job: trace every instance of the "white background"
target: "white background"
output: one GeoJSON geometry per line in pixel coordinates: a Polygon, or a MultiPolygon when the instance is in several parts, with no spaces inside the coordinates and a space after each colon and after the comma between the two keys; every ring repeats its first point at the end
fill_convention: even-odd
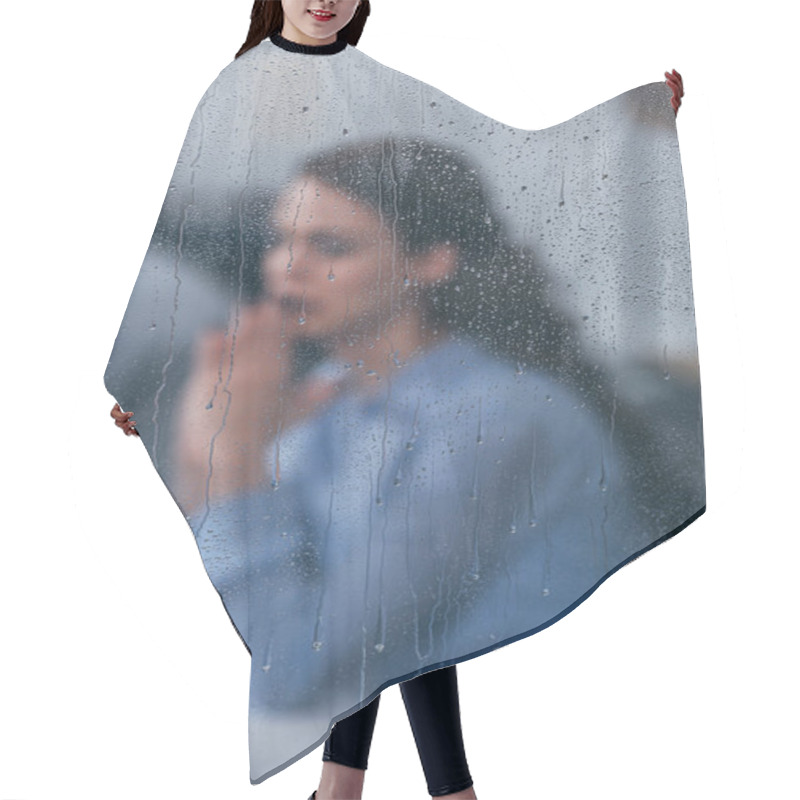
{"type": "MultiPolygon", "coordinates": [[[[376,0],[361,49],[508,123],[536,129],[558,123],[677,66],[687,81],[679,125],[690,221],[707,440],[708,514],[682,534],[617,575],[568,618],[531,639],[458,667],[469,760],[481,799],[510,798],[797,798],[796,566],[797,402],[796,378],[797,204],[796,80],[788,61],[795,44],[784,3],[692,2],[484,2],[477,0],[376,0]]],[[[318,752],[254,789],[248,782],[246,731],[249,663],[201,566],[192,537],[138,443],[114,429],[101,377],[192,111],[203,91],[239,47],[247,28],[251,0],[139,0],[131,2],[45,0],[2,4],[3,112],[3,259],[2,520],[0,556],[0,800],[304,798],[317,786],[318,752]]],[[[384,694],[364,799],[427,796],[397,689],[384,694]]]]}

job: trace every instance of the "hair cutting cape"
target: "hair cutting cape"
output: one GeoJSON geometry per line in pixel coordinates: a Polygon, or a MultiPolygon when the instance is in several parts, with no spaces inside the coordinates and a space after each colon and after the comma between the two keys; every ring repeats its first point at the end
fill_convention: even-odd
{"type": "Polygon", "coordinates": [[[555,127],[531,133],[497,122],[343,44],[309,50],[273,37],[229,65],[208,90],[194,116],[106,372],[106,387],[136,419],[143,444],[191,526],[209,575],[252,658],[250,701],[251,779],[257,783],[319,745],[334,724],[395,682],[481,654],[534,633],[568,613],[615,570],[681,529],[705,510],[701,412],[685,205],[674,117],[664,83],[639,87],[555,127]]]}

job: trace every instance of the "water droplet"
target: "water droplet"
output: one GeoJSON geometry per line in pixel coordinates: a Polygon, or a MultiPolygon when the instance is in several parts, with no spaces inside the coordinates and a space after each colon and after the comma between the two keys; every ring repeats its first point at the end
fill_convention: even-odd
{"type": "Polygon", "coordinates": [[[306,319],[305,316],[300,315],[302,316],[298,317],[298,323],[299,325],[303,325],[306,323],[306,319]]]}
{"type": "Polygon", "coordinates": [[[209,410],[213,409],[213,401],[209,401],[206,405],[204,409],[209,410]]]}
{"type": "Polygon", "coordinates": [[[407,442],[406,445],[406,450],[409,451],[413,450],[414,448],[414,446],[412,442],[407,442]]]}
{"type": "Polygon", "coordinates": [[[271,669],[271,665],[270,664],[266,664],[261,667],[262,671],[267,672],[271,669]]]}
{"type": "Polygon", "coordinates": [[[513,535],[514,534],[515,534],[517,530],[516,525],[512,524],[509,529],[509,533],[513,535]]]}
{"type": "Polygon", "coordinates": [[[324,644],[320,641],[314,641],[312,644],[312,648],[316,651],[322,650],[321,649],[324,644]]]}
{"type": "Polygon", "coordinates": [[[279,486],[279,482],[277,479],[273,478],[271,481],[271,487],[273,490],[277,490],[279,486]]]}
{"type": "Polygon", "coordinates": [[[528,524],[530,528],[535,528],[537,525],[537,521],[534,519],[530,519],[528,524]]]}
{"type": "Polygon", "coordinates": [[[398,477],[395,477],[393,483],[394,486],[398,486],[401,485],[402,481],[402,479],[398,477]]]}
{"type": "Polygon", "coordinates": [[[331,270],[328,275],[328,280],[332,282],[335,280],[335,275],[331,270]]]}
{"type": "Polygon", "coordinates": [[[381,506],[383,505],[383,501],[381,497],[379,496],[377,497],[376,498],[376,505],[381,506]]]}
{"type": "Polygon", "coordinates": [[[467,578],[472,581],[478,581],[480,578],[480,573],[476,571],[472,571],[467,574],[467,578]]]}
{"type": "Polygon", "coordinates": [[[385,648],[385,644],[381,643],[379,643],[374,646],[375,651],[379,653],[382,653],[385,648]]]}
{"type": "Polygon", "coordinates": [[[550,595],[550,589],[548,588],[543,588],[542,591],[542,596],[546,597],[550,595]]]}

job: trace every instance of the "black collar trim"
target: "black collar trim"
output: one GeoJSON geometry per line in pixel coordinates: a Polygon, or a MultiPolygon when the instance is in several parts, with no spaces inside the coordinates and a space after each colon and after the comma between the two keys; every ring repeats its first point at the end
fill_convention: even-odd
{"type": "Polygon", "coordinates": [[[347,40],[341,37],[331,44],[313,46],[300,44],[287,39],[277,32],[270,37],[271,42],[278,47],[290,52],[311,55],[331,55],[336,54],[344,50],[347,46],[347,40]]]}

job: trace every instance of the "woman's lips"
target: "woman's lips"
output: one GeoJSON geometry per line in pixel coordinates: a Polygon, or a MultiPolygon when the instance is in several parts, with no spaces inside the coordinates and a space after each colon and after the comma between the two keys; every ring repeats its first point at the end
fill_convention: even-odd
{"type": "Polygon", "coordinates": [[[280,307],[286,312],[291,313],[295,313],[303,315],[313,307],[305,301],[305,299],[301,297],[284,296],[279,299],[280,307]]]}
{"type": "Polygon", "coordinates": [[[318,10],[309,10],[308,13],[315,19],[323,22],[330,21],[336,15],[331,12],[329,12],[318,10]]]}

